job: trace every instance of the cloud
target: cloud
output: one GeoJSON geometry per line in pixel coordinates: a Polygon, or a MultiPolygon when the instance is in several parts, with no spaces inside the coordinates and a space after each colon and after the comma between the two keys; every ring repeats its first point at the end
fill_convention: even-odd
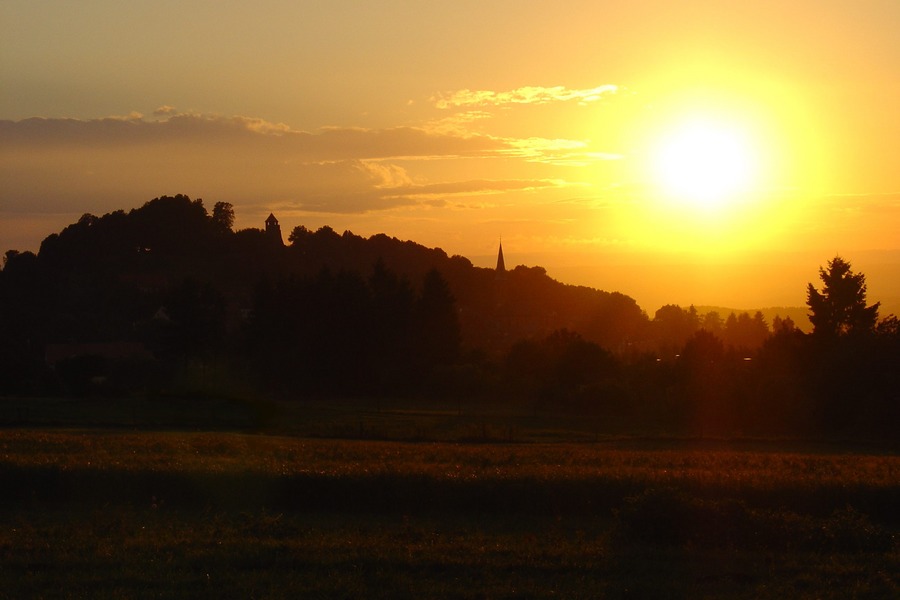
{"type": "Polygon", "coordinates": [[[126,118],[108,118],[89,120],[34,118],[18,121],[0,121],[0,153],[13,156],[22,151],[38,152],[42,151],[55,152],[76,147],[79,152],[109,151],[138,153],[155,149],[176,154],[189,148],[193,157],[200,155],[217,156],[223,154],[246,155],[249,162],[258,164],[270,160],[295,163],[319,163],[354,160],[365,161],[423,161],[513,157],[527,161],[563,165],[577,165],[620,158],[617,154],[593,152],[585,141],[565,139],[499,137],[466,130],[465,123],[485,118],[485,113],[469,110],[452,122],[448,120],[430,123],[427,127],[398,127],[378,129],[347,127],[326,127],[312,132],[292,129],[289,125],[252,117],[204,115],[178,113],[168,107],[162,107],[155,112],[169,113],[161,119],[147,120],[136,114],[126,118]]]}
{"type": "Polygon", "coordinates": [[[481,179],[479,180],[471,180],[406,186],[397,188],[391,190],[395,195],[418,198],[442,197],[456,195],[478,195],[504,193],[514,191],[530,191],[543,188],[550,188],[563,187],[568,184],[562,181],[541,179],[529,180],[491,180],[481,179]]]}
{"type": "Polygon", "coordinates": [[[381,189],[387,189],[403,187],[409,187],[415,184],[406,169],[400,166],[393,164],[387,164],[371,161],[361,161],[358,166],[362,171],[372,177],[375,187],[381,189]]]}
{"type": "MultiPolygon", "coordinates": [[[[20,121],[0,121],[0,213],[102,213],[134,205],[163,194],[185,193],[191,196],[232,202],[237,208],[281,205],[305,212],[363,213],[422,203],[437,206],[443,198],[497,194],[553,188],[565,185],[560,180],[511,176],[510,158],[530,160],[539,155],[542,144],[534,140],[520,143],[510,139],[409,127],[377,129],[331,127],[309,132],[251,117],[184,114],[163,106],[154,113],[161,118],[111,118],[88,120],[31,118],[20,121]],[[448,164],[466,161],[479,165],[477,178],[466,168],[449,169],[448,164]],[[495,164],[508,170],[495,170],[495,164]]],[[[560,141],[547,141],[542,146],[560,153],[579,150],[560,141]]]]}
{"type": "Polygon", "coordinates": [[[439,110],[440,117],[427,123],[428,131],[466,138],[487,137],[501,142],[500,154],[529,162],[560,166],[582,166],[624,158],[621,154],[610,152],[598,152],[589,141],[562,137],[550,138],[537,135],[521,136],[516,133],[548,131],[540,125],[545,118],[549,122],[571,119],[571,107],[561,106],[565,103],[574,102],[580,105],[587,105],[619,92],[620,88],[612,84],[583,89],[572,89],[561,86],[528,86],[506,91],[478,90],[465,89],[436,95],[430,99],[433,106],[439,110]],[[515,108],[544,107],[540,116],[515,110],[515,108]]]}
{"type": "Polygon", "coordinates": [[[372,178],[374,187],[393,197],[433,198],[437,196],[494,194],[515,191],[527,191],[545,188],[563,187],[568,185],[565,181],[550,179],[478,179],[432,183],[421,183],[415,181],[406,168],[393,164],[377,161],[359,161],[359,170],[372,178]]]}
{"type": "Polygon", "coordinates": [[[587,165],[602,160],[620,160],[621,155],[609,153],[599,153],[590,151],[588,143],[580,140],[554,139],[531,137],[532,138],[512,139],[506,139],[508,147],[503,153],[521,158],[530,162],[537,162],[549,164],[577,166],[587,165]]]}
{"type": "Polygon", "coordinates": [[[224,145],[232,144],[238,152],[249,151],[276,152],[289,159],[323,162],[332,160],[404,158],[409,160],[497,155],[505,149],[505,142],[485,136],[462,136],[448,132],[430,131],[422,128],[404,127],[380,129],[346,128],[325,128],[312,132],[294,130],[287,125],[243,116],[224,117],[212,115],[174,114],[160,120],[109,118],[89,120],[33,118],[17,121],[0,121],[0,152],[14,152],[21,149],[48,149],[75,144],[84,150],[127,146],[133,148],[155,145],[189,145],[196,151],[214,151],[224,145]]]}
{"type": "Polygon", "coordinates": [[[536,162],[548,164],[574,166],[585,166],[601,161],[619,160],[623,158],[622,154],[597,152],[590,150],[589,143],[581,140],[561,139],[552,139],[536,137],[515,139],[505,139],[507,147],[502,153],[518,157],[530,162],[536,162]]]}
{"type": "Polygon", "coordinates": [[[114,116],[108,118],[114,120],[129,121],[139,121],[143,119],[144,115],[137,111],[131,111],[128,115],[114,116]]]}
{"type": "Polygon", "coordinates": [[[619,90],[618,86],[609,84],[583,90],[569,89],[563,86],[544,87],[538,86],[528,86],[506,91],[473,90],[465,89],[439,94],[431,98],[432,103],[438,108],[445,109],[457,107],[494,106],[500,106],[514,104],[546,104],[554,102],[565,102],[575,100],[581,103],[585,104],[601,100],[603,96],[615,93],[619,90]]]}
{"type": "Polygon", "coordinates": [[[408,127],[397,127],[386,129],[370,130],[351,128],[326,128],[309,140],[315,142],[318,155],[322,157],[330,156],[339,159],[384,159],[427,160],[499,156],[506,146],[504,141],[486,136],[464,136],[448,132],[430,131],[422,128],[408,127]]]}

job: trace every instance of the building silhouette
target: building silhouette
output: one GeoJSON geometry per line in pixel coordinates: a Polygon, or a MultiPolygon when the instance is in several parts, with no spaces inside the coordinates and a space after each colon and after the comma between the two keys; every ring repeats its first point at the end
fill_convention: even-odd
{"type": "Polygon", "coordinates": [[[496,270],[498,272],[505,272],[506,268],[505,269],[505,264],[502,247],[502,239],[501,239],[499,247],[498,257],[497,261],[496,270]]]}
{"type": "Polygon", "coordinates": [[[278,244],[283,245],[283,239],[281,229],[278,220],[271,212],[265,222],[265,234],[274,241],[277,241],[278,244]]]}

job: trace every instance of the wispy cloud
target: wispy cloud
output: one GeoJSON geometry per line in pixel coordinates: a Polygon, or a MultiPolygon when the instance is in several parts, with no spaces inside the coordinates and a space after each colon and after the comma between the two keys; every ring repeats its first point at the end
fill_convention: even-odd
{"type": "Polygon", "coordinates": [[[587,89],[570,89],[563,86],[544,87],[540,86],[528,86],[506,91],[476,90],[464,89],[435,95],[431,100],[437,108],[444,109],[459,107],[476,107],[499,106],[514,104],[546,104],[554,102],[562,102],[575,101],[585,104],[601,100],[604,96],[615,93],[619,90],[618,86],[609,84],[587,89]]]}
{"type": "Polygon", "coordinates": [[[504,91],[463,89],[434,95],[429,99],[440,116],[424,125],[429,131],[457,136],[469,139],[484,138],[496,140],[500,145],[499,154],[528,162],[560,166],[584,166],[603,161],[623,159],[621,154],[599,150],[590,141],[563,137],[545,137],[527,134],[542,132],[540,124],[546,117],[550,123],[570,117],[565,103],[575,103],[582,106],[597,102],[621,90],[617,85],[608,84],[591,88],[574,89],[563,86],[526,86],[504,91]],[[535,110],[548,111],[539,114],[529,111],[533,106],[535,110]]]}
{"type": "Polygon", "coordinates": [[[588,143],[582,140],[560,139],[553,139],[532,137],[519,139],[509,139],[505,140],[508,147],[503,153],[522,158],[530,162],[539,162],[549,164],[576,166],[583,166],[603,160],[619,160],[623,155],[591,151],[588,143]]]}
{"type": "Polygon", "coordinates": [[[528,191],[546,188],[564,187],[568,185],[566,181],[555,179],[479,179],[431,183],[414,181],[406,169],[398,165],[376,161],[362,161],[358,163],[359,170],[372,178],[375,187],[391,197],[404,197],[422,199],[443,196],[496,194],[517,191],[528,191]]]}
{"type": "Polygon", "coordinates": [[[455,195],[478,195],[504,193],[512,191],[528,191],[545,188],[564,187],[566,183],[559,180],[489,180],[484,179],[406,186],[390,190],[396,195],[419,198],[455,195]]]}

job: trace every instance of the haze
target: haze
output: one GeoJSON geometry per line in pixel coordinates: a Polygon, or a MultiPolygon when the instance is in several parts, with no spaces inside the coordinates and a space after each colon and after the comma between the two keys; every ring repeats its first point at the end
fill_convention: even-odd
{"type": "MultiPolygon", "coordinates": [[[[702,1],[432,3],[382,0],[378,2],[122,2],[5,1],[0,10],[0,249],[37,250],[42,239],[82,216],[135,207],[159,195],[180,193],[235,205],[238,227],[257,227],[273,211],[285,228],[329,226],[367,236],[380,232],[466,256],[481,266],[492,266],[501,234],[508,264],[542,265],[558,280],[627,293],[650,313],[663,303],[755,307],[804,304],[806,282],[816,281],[818,268],[838,253],[867,275],[870,299],[882,301],[883,313],[900,312],[900,187],[897,180],[900,131],[900,4],[892,0],[819,0],[734,2],[702,1]],[[727,166],[752,177],[716,186],[712,203],[702,168],[674,194],[654,175],[653,158],[676,130],[698,119],[718,124],[714,132],[740,130],[742,164],[727,166]],[[703,203],[683,196],[703,192],[703,203]]],[[[716,150],[699,144],[695,160],[710,161],[716,150]]]]}

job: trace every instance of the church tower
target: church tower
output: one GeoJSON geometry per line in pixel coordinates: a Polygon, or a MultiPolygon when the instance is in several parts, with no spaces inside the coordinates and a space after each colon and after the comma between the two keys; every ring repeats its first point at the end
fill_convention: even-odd
{"type": "Polygon", "coordinates": [[[265,222],[265,234],[274,241],[277,241],[279,245],[283,245],[283,238],[279,223],[274,214],[270,213],[265,222]]]}
{"type": "Polygon", "coordinates": [[[499,247],[498,257],[497,261],[496,270],[499,273],[505,272],[506,268],[505,269],[505,264],[502,247],[502,239],[501,239],[499,247]]]}

